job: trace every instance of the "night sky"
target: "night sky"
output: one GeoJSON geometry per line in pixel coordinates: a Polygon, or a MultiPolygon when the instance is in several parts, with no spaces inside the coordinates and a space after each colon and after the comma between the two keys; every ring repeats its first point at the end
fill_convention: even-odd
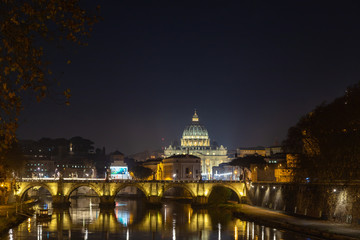
{"type": "MultiPolygon", "coordinates": [[[[106,146],[107,152],[118,150],[128,154],[150,149],[160,148],[162,136],[167,144],[174,140],[179,140],[186,124],[190,123],[195,107],[202,122],[207,128],[211,139],[231,149],[238,147],[267,146],[283,140],[289,128],[302,116],[324,101],[328,102],[344,94],[346,87],[360,81],[360,4],[355,1],[311,1],[248,1],[242,5],[237,1],[100,1],[103,20],[96,25],[88,46],[79,48],[71,47],[59,48],[47,56],[53,61],[53,68],[62,82],[61,86],[72,90],[71,105],[67,107],[51,98],[41,103],[26,103],[18,133],[20,139],[32,139],[80,136],[93,140],[96,147],[106,146]],[[65,65],[66,59],[71,59],[71,65],[65,65]]],[[[97,6],[97,2],[87,1],[88,7],[97,6]]]]}

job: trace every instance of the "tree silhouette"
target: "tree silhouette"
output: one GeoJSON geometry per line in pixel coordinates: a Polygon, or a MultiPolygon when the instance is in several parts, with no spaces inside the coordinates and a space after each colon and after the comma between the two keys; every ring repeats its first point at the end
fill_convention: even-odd
{"type": "MultiPolygon", "coordinates": [[[[97,14],[90,14],[79,6],[79,0],[26,0],[22,1],[16,0],[0,0],[0,153],[9,148],[16,139],[16,130],[18,126],[18,117],[23,107],[23,97],[28,94],[35,96],[36,100],[40,101],[48,95],[55,84],[57,80],[52,76],[52,72],[49,64],[45,59],[46,52],[44,44],[48,47],[53,42],[61,43],[64,42],[70,42],[81,45],[85,45],[85,40],[89,35],[92,30],[92,26],[98,19],[97,14]]],[[[64,100],[70,98],[70,90],[66,89],[62,94],[65,96],[64,100]]],[[[67,63],[71,63],[69,59],[67,63]]]]}
{"type": "Polygon", "coordinates": [[[310,178],[311,181],[331,181],[335,180],[350,181],[360,179],[360,85],[359,83],[347,89],[345,95],[328,104],[322,104],[300,119],[296,126],[289,129],[287,138],[283,143],[286,152],[297,154],[298,158],[297,166],[294,170],[296,180],[302,181],[306,178],[310,178]]]}

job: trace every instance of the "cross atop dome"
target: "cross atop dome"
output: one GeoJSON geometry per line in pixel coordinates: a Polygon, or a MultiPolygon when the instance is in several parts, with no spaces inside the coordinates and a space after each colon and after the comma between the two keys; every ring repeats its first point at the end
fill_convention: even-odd
{"type": "Polygon", "coordinates": [[[199,120],[199,118],[197,114],[196,110],[195,108],[194,114],[192,120],[194,122],[198,122],[199,120]]]}

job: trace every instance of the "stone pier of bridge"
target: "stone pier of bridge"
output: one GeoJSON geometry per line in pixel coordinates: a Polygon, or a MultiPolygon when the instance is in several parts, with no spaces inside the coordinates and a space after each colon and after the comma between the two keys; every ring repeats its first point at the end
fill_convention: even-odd
{"type": "Polygon", "coordinates": [[[223,187],[231,189],[237,195],[239,200],[246,195],[245,184],[241,182],[237,181],[161,181],[131,180],[117,180],[95,179],[63,179],[23,179],[17,182],[17,187],[16,194],[19,201],[22,201],[28,190],[35,187],[42,187],[48,190],[52,196],[54,207],[70,207],[70,197],[73,191],[83,186],[88,187],[95,191],[100,199],[100,208],[110,208],[115,206],[115,198],[119,191],[129,186],[134,187],[142,191],[147,199],[148,203],[157,205],[161,203],[164,193],[171,188],[181,188],[189,192],[192,198],[193,204],[198,205],[205,205],[208,203],[208,199],[214,187],[223,187]]]}

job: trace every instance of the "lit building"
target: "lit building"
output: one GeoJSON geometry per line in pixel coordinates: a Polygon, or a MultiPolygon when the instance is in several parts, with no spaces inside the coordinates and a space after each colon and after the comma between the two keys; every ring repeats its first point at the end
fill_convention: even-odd
{"type": "Polygon", "coordinates": [[[110,169],[110,175],[111,179],[130,179],[130,176],[128,171],[128,167],[126,163],[124,161],[124,156],[121,152],[117,151],[110,155],[110,159],[112,163],[111,162],[110,169]]]}
{"type": "Polygon", "coordinates": [[[169,157],[175,155],[183,155],[188,154],[196,156],[201,159],[201,174],[203,179],[211,179],[213,174],[212,169],[214,166],[218,166],[219,164],[229,162],[227,155],[227,149],[222,146],[212,146],[210,140],[207,129],[200,123],[198,115],[195,110],[192,120],[191,124],[187,125],[184,130],[181,140],[181,146],[173,146],[171,145],[167,148],[165,148],[164,153],[165,157],[169,157]]]}
{"type": "Polygon", "coordinates": [[[55,169],[55,165],[54,161],[50,160],[36,159],[27,159],[26,164],[25,172],[23,176],[29,178],[47,178],[54,177],[55,169]]]}
{"type": "Polygon", "coordinates": [[[233,166],[228,163],[224,163],[217,166],[213,167],[213,175],[214,179],[219,180],[239,180],[242,173],[242,171],[240,167],[238,166],[233,166]]]}
{"type": "Polygon", "coordinates": [[[95,178],[96,176],[96,170],[95,166],[91,160],[90,162],[88,158],[83,158],[67,157],[67,158],[60,161],[56,163],[55,175],[58,176],[60,172],[64,178],[95,178]]]}
{"type": "Polygon", "coordinates": [[[283,146],[271,146],[265,148],[265,161],[270,164],[285,163],[286,161],[286,155],[283,150],[282,147],[283,146]]]}
{"type": "Polygon", "coordinates": [[[43,138],[38,141],[26,140],[21,140],[19,143],[23,154],[26,160],[26,167],[22,175],[24,177],[43,178],[56,177],[60,177],[60,175],[65,178],[89,178],[96,177],[95,160],[94,162],[96,156],[93,150],[92,141],[78,137],[74,137],[69,140],[61,138],[57,139],[43,138]]]}
{"type": "Polygon", "coordinates": [[[252,182],[274,182],[276,181],[275,172],[276,167],[277,169],[277,164],[269,164],[271,165],[265,164],[251,164],[250,167],[252,178],[252,182]]]}
{"type": "Polygon", "coordinates": [[[265,156],[266,151],[264,147],[259,146],[259,147],[240,148],[239,149],[238,147],[236,153],[237,157],[243,157],[253,155],[265,156]]]}
{"type": "Polygon", "coordinates": [[[266,157],[271,156],[277,154],[283,153],[283,151],[282,146],[269,146],[271,147],[266,147],[265,150],[265,155],[266,157]]]}
{"type": "Polygon", "coordinates": [[[195,156],[185,154],[187,155],[176,155],[163,159],[157,166],[157,174],[156,178],[159,180],[199,180],[200,178],[201,159],[195,156]]]}
{"type": "Polygon", "coordinates": [[[292,182],[294,178],[294,168],[298,167],[297,166],[298,160],[298,156],[296,155],[290,154],[286,154],[286,167],[285,164],[279,164],[279,165],[278,169],[275,169],[275,173],[276,181],[279,182],[292,182]]]}
{"type": "Polygon", "coordinates": [[[252,180],[254,182],[292,182],[294,177],[294,170],[297,166],[298,160],[298,156],[296,155],[290,154],[286,154],[286,162],[275,163],[269,164],[251,164],[252,180]]]}

